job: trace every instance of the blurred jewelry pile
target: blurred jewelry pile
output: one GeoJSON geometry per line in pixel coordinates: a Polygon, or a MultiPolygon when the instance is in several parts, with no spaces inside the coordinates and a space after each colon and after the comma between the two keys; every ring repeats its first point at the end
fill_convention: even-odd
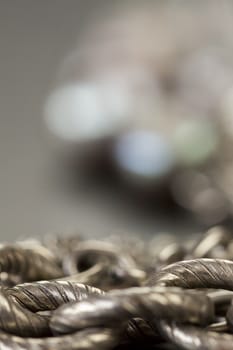
{"type": "Polygon", "coordinates": [[[138,347],[142,349],[221,349],[228,350],[232,349],[233,333],[233,234],[224,227],[214,226],[197,239],[181,243],[172,235],[158,235],[149,242],[144,242],[137,238],[125,238],[113,237],[103,241],[85,240],[78,236],[66,237],[48,237],[41,241],[33,240],[20,241],[13,244],[1,244],[0,252],[0,349],[9,350],[51,350],[126,349],[138,347]]]}
{"type": "Polygon", "coordinates": [[[101,11],[101,15],[94,17],[83,32],[77,48],[66,60],[61,70],[57,86],[48,98],[45,110],[46,120],[48,128],[62,146],[62,152],[68,154],[74,164],[77,160],[79,169],[83,167],[80,158],[87,165],[98,165],[103,172],[110,171],[120,183],[136,192],[153,193],[156,199],[157,191],[168,193],[172,200],[189,212],[202,223],[209,225],[220,224],[232,216],[233,205],[232,181],[233,177],[232,156],[233,134],[233,39],[232,2],[227,0],[219,1],[213,0],[200,3],[193,1],[175,1],[169,2],[146,2],[142,4],[116,6],[109,12],[101,11]]]}

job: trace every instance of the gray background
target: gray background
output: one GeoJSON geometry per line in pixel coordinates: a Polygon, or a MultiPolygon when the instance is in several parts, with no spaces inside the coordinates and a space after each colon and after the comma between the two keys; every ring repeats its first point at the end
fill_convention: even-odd
{"type": "MultiPolygon", "coordinates": [[[[77,178],[77,185],[75,191],[67,190],[59,175],[61,168],[57,161],[52,140],[47,132],[43,122],[43,107],[46,97],[53,85],[59,66],[64,58],[76,45],[78,35],[84,24],[88,25],[89,15],[101,10],[101,5],[105,5],[106,1],[50,0],[0,0],[0,158],[1,162],[0,177],[0,231],[2,240],[11,240],[18,237],[44,234],[50,232],[68,232],[76,229],[80,232],[92,235],[125,232],[148,234],[161,230],[170,230],[178,227],[178,231],[188,232],[187,222],[183,217],[169,216],[162,214],[158,215],[156,210],[149,213],[145,209],[133,205],[132,201],[126,201],[123,192],[117,189],[88,183],[82,178],[77,178]]],[[[189,231],[196,229],[192,227],[189,231]]]]}

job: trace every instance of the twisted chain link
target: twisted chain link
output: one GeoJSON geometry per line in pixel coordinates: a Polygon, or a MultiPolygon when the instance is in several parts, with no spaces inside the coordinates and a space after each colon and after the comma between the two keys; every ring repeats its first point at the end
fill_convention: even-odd
{"type": "Polygon", "coordinates": [[[213,227],[195,241],[180,242],[170,235],[164,247],[164,239],[158,237],[146,243],[137,239],[127,242],[114,239],[108,241],[85,241],[80,237],[50,238],[40,242],[19,242],[0,246],[0,349],[9,350],[61,350],[122,349],[138,346],[142,348],[148,346],[152,349],[232,349],[233,331],[233,234],[222,227],[213,227]]]}

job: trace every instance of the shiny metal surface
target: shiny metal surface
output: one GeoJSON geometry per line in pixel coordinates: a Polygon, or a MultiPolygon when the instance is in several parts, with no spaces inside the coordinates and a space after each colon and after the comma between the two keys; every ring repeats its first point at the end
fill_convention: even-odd
{"type": "Polygon", "coordinates": [[[202,259],[197,259],[193,260],[181,261],[165,267],[153,277],[148,281],[148,285],[175,286],[185,288],[218,288],[230,290],[233,290],[233,262],[229,260],[217,259],[212,259],[204,258],[202,259]]]}
{"type": "Polygon", "coordinates": [[[1,331],[0,334],[0,348],[8,350],[27,350],[34,349],[49,350],[54,349],[65,350],[69,349],[73,350],[77,350],[100,349],[98,350],[112,349],[118,341],[118,335],[115,335],[113,330],[101,328],[99,329],[94,329],[94,328],[75,333],[71,336],[67,335],[61,337],[39,338],[21,338],[16,336],[12,336],[8,334],[1,331]]]}
{"type": "Polygon", "coordinates": [[[212,332],[203,330],[196,327],[187,326],[169,325],[164,323],[160,326],[162,330],[167,337],[169,339],[178,346],[184,349],[191,350],[197,350],[201,349],[210,350],[220,350],[218,349],[228,350],[232,349],[232,345],[233,337],[231,334],[223,333],[212,332]]]}
{"type": "Polygon", "coordinates": [[[233,238],[230,231],[226,236],[224,227],[214,227],[197,240],[184,242],[167,240],[167,244],[161,251],[153,238],[148,244],[138,244],[138,249],[132,254],[130,244],[112,238],[108,241],[89,241],[79,237],[78,241],[69,238],[61,240],[55,239],[55,244],[50,249],[46,248],[38,241],[26,241],[0,247],[1,276],[0,299],[0,349],[26,350],[33,349],[48,350],[93,349],[124,349],[131,346],[149,346],[156,349],[174,349],[174,345],[187,349],[228,349],[231,341],[233,287],[232,283],[233,265],[232,260],[205,258],[217,252],[216,248],[221,247],[221,256],[228,257],[233,238]],[[195,256],[199,256],[190,260],[175,260],[195,256]],[[209,245],[208,240],[213,234],[213,244],[209,245]],[[50,280],[41,280],[46,275],[50,280]],[[39,281],[32,282],[36,277],[39,281]],[[104,288],[99,290],[96,285],[104,288]]]}
{"type": "Polygon", "coordinates": [[[86,301],[65,306],[55,311],[51,319],[50,326],[54,333],[70,333],[74,330],[90,327],[97,327],[103,324],[107,324],[113,327],[128,321],[132,318],[141,317],[153,323],[158,319],[162,319],[173,320],[174,318],[179,322],[188,322],[200,324],[208,324],[213,317],[213,306],[207,296],[201,293],[185,292],[177,288],[138,288],[128,289],[124,292],[117,291],[108,293],[108,295],[97,298],[90,298],[86,301]]]}

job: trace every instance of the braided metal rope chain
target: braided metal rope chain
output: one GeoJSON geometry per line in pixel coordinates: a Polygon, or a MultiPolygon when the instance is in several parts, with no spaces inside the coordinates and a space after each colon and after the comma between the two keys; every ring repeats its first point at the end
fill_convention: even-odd
{"type": "Polygon", "coordinates": [[[58,350],[125,349],[138,346],[144,349],[147,345],[151,349],[232,349],[233,335],[233,234],[222,227],[214,227],[205,233],[195,242],[178,243],[173,236],[156,237],[147,243],[131,239],[122,241],[114,239],[107,241],[84,241],[81,237],[49,238],[41,242],[35,241],[18,242],[12,245],[2,244],[0,248],[0,350],[58,350]]]}

